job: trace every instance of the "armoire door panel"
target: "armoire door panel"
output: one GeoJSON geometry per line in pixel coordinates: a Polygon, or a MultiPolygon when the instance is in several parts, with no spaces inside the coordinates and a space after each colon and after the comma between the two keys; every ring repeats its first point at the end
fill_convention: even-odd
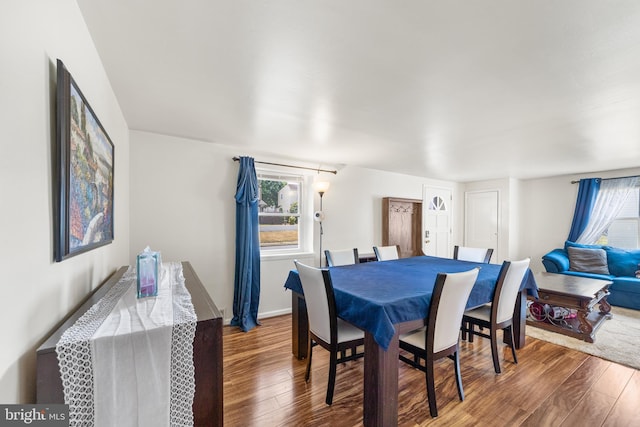
{"type": "Polygon", "coordinates": [[[382,209],[382,246],[398,245],[400,249],[399,257],[407,257],[421,255],[422,217],[422,200],[387,197],[383,198],[382,209]]]}

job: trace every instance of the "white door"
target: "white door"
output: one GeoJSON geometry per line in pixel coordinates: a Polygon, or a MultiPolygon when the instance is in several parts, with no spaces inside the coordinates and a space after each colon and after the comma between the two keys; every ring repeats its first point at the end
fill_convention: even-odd
{"type": "Polygon", "coordinates": [[[423,186],[423,221],[424,226],[423,247],[423,251],[426,255],[451,258],[452,254],[451,244],[452,226],[452,194],[450,189],[423,186]]]}
{"type": "Polygon", "coordinates": [[[498,259],[498,234],[499,212],[498,208],[499,200],[499,195],[497,190],[484,191],[465,192],[465,228],[464,245],[469,247],[488,248],[494,248],[494,253],[491,259],[498,259]]]}

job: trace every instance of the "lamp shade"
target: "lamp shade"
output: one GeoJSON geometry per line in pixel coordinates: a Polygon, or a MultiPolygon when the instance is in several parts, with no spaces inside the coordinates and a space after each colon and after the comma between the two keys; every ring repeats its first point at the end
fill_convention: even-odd
{"type": "Polygon", "coordinates": [[[326,181],[316,181],[314,184],[314,188],[316,192],[323,194],[324,193],[328,190],[330,186],[330,182],[326,181]]]}

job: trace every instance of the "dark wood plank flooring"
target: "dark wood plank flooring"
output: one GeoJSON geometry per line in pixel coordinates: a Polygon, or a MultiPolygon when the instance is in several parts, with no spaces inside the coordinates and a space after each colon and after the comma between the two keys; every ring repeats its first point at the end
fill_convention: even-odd
{"type": "MultiPolygon", "coordinates": [[[[502,374],[496,375],[493,370],[488,340],[478,337],[471,343],[462,342],[461,365],[465,396],[465,402],[459,402],[455,385],[452,364],[449,360],[442,360],[436,364],[436,391],[440,417],[430,418],[426,395],[424,374],[399,362],[399,426],[406,426],[590,426],[624,426],[637,425],[640,415],[640,371],[569,349],[527,337],[527,345],[518,351],[519,365],[513,364],[508,346],[501,347],[502,374]]],[[[224,421],[227,426],[362,426],[363,360],[352,361],[338,366],[333,406],[327,406],[324,402],[328,372],[328,352],[319,347],[315,349],[311,377],[307,384],[304,380],[305,361],[296,360],[291,353],[291,315],[260,320],[262,325],[247,333],[230,326],[224,326],[224,421]]]]}

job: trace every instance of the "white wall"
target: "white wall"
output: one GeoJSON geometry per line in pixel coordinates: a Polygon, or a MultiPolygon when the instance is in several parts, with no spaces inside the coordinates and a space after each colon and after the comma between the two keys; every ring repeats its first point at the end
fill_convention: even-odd
{"type": "Polygon", "coordinates": [[[131,145],[131,222],[130,261],[135,263],[135,256],[148,245],[162,253],[163,261],[190,261],[218,308],[230,308],[233,295],[233,279],[235,252],[235,205],[234,198],[238,164],[231,159],[236,153],[214,144],[133,131],[130,133],[131,145]]]}
{"type": "MultiPolygon", "coordinates": [[[[268,158],[258,153],[239,152],[236,148],[190,140],[135,131],[130,133],[131,143],[131,261],[147,245],[162,252],[163,260],[187,260],[191,262],[218,307],[226,310],[226,321],[232,316],[235,251],[235,206],[234,197],[238,168],[238,164],[231,159],[236,155],[252,155],[258,160],[292,163],[292,160],[268,158]]],[[[325,213],[323,249],[357,247],[362,252],[372,252],[372,246],[381,244],[381,197],[391,196],[421,199],[423,183],[450,188],[456,193],[457,184],[416,177],[355,167],[344,167],[335,175],[323,174],[323,178],[331,182],[331,187],[324,197],[323,208],[325,213]]],[[[284,291],[283,284],[295,258],[313,265],[318,264],[318,224],[314,223],[314,253],[288,257],[263,258],[261,265],[261,287],[260,316],[266,316],[290,312],[290,293],[284,291]]],[[[319,196],[314,195],[314,207],[310,212],[319,209],[319,196]]]]}
{"type": "Polygon", "coordinates": [[[568,235],[573,216],[578,189],[578,185],[570,183],[582,178],[597,177],[608,178],[640,175],[640,168],[631,169],[595,172],[526,180],[518,180],[511,178],[465,183],[462,191],[498,190],[500,195],[499,247],[498,256],[493,262],[500,262],[505,259],[521,259],[525,257],[531,257],[531,268],[534,272],[545,271],[540,258],[552,249],[562,247],[568,235]]]}
{"type": "Polygon", "coordinates": [[[71,0],[12,0],[3,2],[0,17],[0,94],[0,192],[2,203],[0,211],[0,269],[2,273],[0,296],[0,401],[5,404],[35,402],[35,361],[36,349],[61,320],[71,312],[88,294],[120,266],[127,263],[129,247],[129,147],[127,126],[75,1],[71,0]],[[58,263],[53,262],[53,190],[52,159],[54,154],[56,69],[56,58],[63,60],[115,144],[115,241],[111,244],[58,263]]]}
{"type": "Polygon", "coordinates": [[[382,197],[397,197],[423,200],[423,185],[451,189],[454,200],[453,211],[454,234],[452,240],[457,241],[458,237],[455,225],[460,219],[460,208],[459,186],[455,183],[351,166],[346,166],[336,175],[328,179],[332,182],[330,190],[324,195],[323,208],[325,213],[323,249],[357,247],[361,253],[373,253],[372,246],[382,244],[382,197]]]}
{"type": "Polygon", "coordinates": [[[571,184],[572,181],[584,178],[598,177],[607,178],[640,175],[640,168],[559,176],[550,178],[522,181],[521,212],[520,243],[519,254],[532,257],[531,268],[535,271],[545,271],[540,259],[544,254],[555,248],[562,248],[570,230],[578,189],[578,184],[571,184]]]}
{"type": "MultiPolygon", "coordinates": [[[[191,261],[218,305],[230,316],[233,297],[234,232],[235,223],[233,197],[238,165],[230,159],[235,155],[243,154],[232,148],[201,142],[132,131],[132,214],[131,259],[147,244],[162,251],[166,259],[185,259],[191,261]],[[174,202],[165,204],[158,197],[158,190],[175,198],[174,202]]],[[[500,191],[501,233],[499,260],[531,257],[534,271],[542,271],[541,257],[551,249],[562,246],[570,226],[578,187],[570,181],[592,176],[611,177],[640,174],[640,170],[609,171],[522,181],[509,178],[463,184],[458,184],[356,167],[347,165],[336,175],[324,175],[332,184],[323,201],[325,215],[323,249],[357,247],[362,252],[370,252],[373,245],[381,244],[381,198],[389,196],[421,199],[423,184],[451,188],[454,195],[454,243],[461,244],[463,236],[463,191],[477,191],[483,189],[496,189],[500,191]]],[[[292,265],[292,258],[263,259],[262,272],[261,315],[281,314],[289,309],[289,294],[282,291],[282,283],[292,265]]],[[[299,257],[302,261],[317,265],[317,254],[299,257]]],[[[318,250],[318,228],[315,224],[314,251],[318,250]]],[[[319,197],[315,195],[314,202],[318,209],[319,197]]]]}

